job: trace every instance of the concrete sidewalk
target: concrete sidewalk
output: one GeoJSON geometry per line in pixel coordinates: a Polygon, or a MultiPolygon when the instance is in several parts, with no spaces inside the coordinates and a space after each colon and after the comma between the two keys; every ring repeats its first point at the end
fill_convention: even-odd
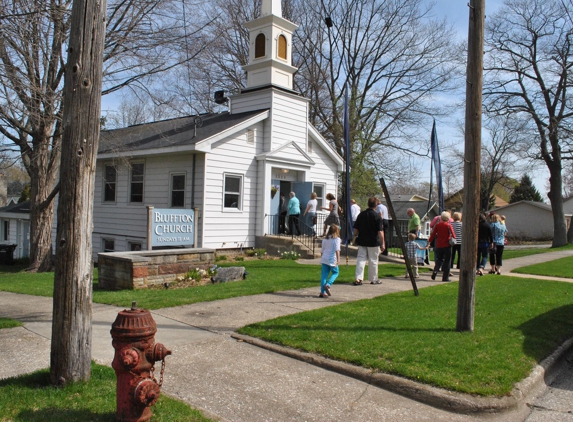
{"type": "MultiPolygon", "coordinates": [[[[179,398],[219,420],[238,421],[459,421],[491,420],[522,421],[531,413],[524,400],[516,410],[502,414],[470,416],[448,412],[374,386],[372,382],[363,381],[231,338],[236,329],[250,323],[307,310],[411,289],[410,280],[402,278],[384,279],[382,285],[364,285],[357,288],[348,283],[334,284],[332,299],[317,299],[318,287],[209,302],[151,311],[159,329],[155,339],[173,350],[173,355],[167,358],[164,387],[166,393],[179,398]]],[[[0,292],[0,315],[25,321],[25,327],[0,330],[0,378],[6,378],[49,366],[51,319],[51,299],[47,298],[0,292]]],[[[529,401],[535,404],[529,420],[543,420],[548,415],[558,415],[563,420],[573,420],[573,415],[565,413],[573,401],[573,389],[566,379],[573,379],[571,368],[563,367],[557,374],[555,391],[544,389],[543,374],[538,375],[533,390],[550,396],[535,403],[533,395],[529,401]]],[[[93,359],[109,366],[114,355],[109,330],[120,308],[93,304],[93,359]]],[[[525,265],[573,255],[573,250],[569,255],[556,252],[529,257],[525,265]]],[[[427,274],[418,279],[418,289],[434,285],[427,274]]],[[[507,272],[521,263],[507,260],[503,267],[507,272]]],[[[416,384],[419,392],[428,388],[416,384]]]]}

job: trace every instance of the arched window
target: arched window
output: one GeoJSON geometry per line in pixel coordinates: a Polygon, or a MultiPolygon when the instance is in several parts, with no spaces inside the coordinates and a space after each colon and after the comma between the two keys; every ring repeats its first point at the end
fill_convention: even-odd
{"type": "Polygon", "coordinates": [[[278,38],[278,57],[285,60],[287,59],[287,40],[285,36],[281,34],[278,38]]]}
{"type": "Polygon", "coordinates": [[[261,33],[256,37],[255,42],[255,58],[265,57],[266,53],[265,51],[266,37],[263,33],[261,33]]]}

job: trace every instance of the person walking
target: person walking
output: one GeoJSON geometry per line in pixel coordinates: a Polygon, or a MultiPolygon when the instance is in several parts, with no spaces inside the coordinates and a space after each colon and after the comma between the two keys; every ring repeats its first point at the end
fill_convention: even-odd
{"type": "Polygon", "coordinates": [[[295,192],[290,192],[290,197],[287,208],[288,212],[288,218],[289,230],[291,235],[298,235],[300,232],[299,228],[298,223],[300,212],[300,202],[296,196],[295,192]]]}
{"type": "Polygon", "coordinates": [[[322,210],[328,210],[329,214],[324,222],[323,233],[323,237],[326,237],[327,231],[327,227],[332,224],[340,226],[340,221],[338,211],[339,207],[335,197],[332,193],[327,193],[326,198],[329,202],[329,207],[321,207],[322,210]]]}
{"type": "MultiPolygon", "coordinates": [[[[383,223],[383,229],[386,240],[388,237],[388,232],[389,224],[388,209],[386,205],[384,205],[380,199],[377,199],[377,203],[376,210],[380,215],[382,219],[383,223]]],[[[384,255],[388,255],[387,244],[386,244],[382,251],[383,256],[384,255]]]]}
{"type": "Polygon", "coordinates": [[[412,233],[416,235],[417,236],[421,229],[421,222],[420,217],[416,214],[414,209],[412,208],[408,208],[407,213],[407,214],[410,218],[408,222],[408,233],[412,233]]]}
{"type": "Polygon", "coordinates": [[[288,210],[288,202],[285,198],[284,192],[283,194],[281,191],[280,196],[279,221],[279,233],[282,234],[286,234],[287,232],[286,221],[288,210]]]}
{"type": "MultiPolygon", "coordinates": [[[[419,245],[416,241],[416,236],[412,233],[408,233],[408,240],[405,244],[405,248],[407,253],[407,257],[413,270],[415,279],[419,276],[418,265],[417,250],[425,250],[425,248],[419,245]]],[[[409,275],[406,268],[405,278],[409,278],[409,275]]]]}
{"type": "Polygon", "coordinates": [[[460,269],[461,250],[462,236],[462,214],[459,212],[454,212],[453,217],[453,222],[451,223],[454,230],[456,243],[452,246],[451,263],[450,268],[454,267],[455,258],[457,252],[458,260],[457,264],[456,269],[460,269]]]}
{"type": "Polygon", "coordinates": [[[316,224],[315,220],[317,208],[317,194],[314,192],[312,192],[303,216],[305,217],[305,224],[309,227],[309,231],[308,235],[315,236],[314,224],[316,224]]]}
{"type": "Polygon", "coordinates": [[[331,224],[326,237],[322,242],[322,248],[321,263],[322,267],[321,276],[321,290],[319,296],[321,299],[331,295],[331,290],[330,288],[337,277],[339,273],[340,251],[340,247],[341,243],[340,238],[340,230],[337,225],[331,224]]]}
{"type": "Polygon", "coordinates": [[[450,271],[451,249],[450,239],[455,239],[455,234],[451,224],[449,221],[451,217],[449,212],[445,211],[441,215],[441,221],[435,225],[432,231],[426,248],[428,248],[433,240],[436,239],[434,252],[437,257],[434,269],[431,276],[432,280],[435,280],[437,274],[440,269],[442,270],[442,281],[446,282],[450,281],[450,271]]]}
{"type": "Polygon", "coordinates": [[[351,202],[351,215],[353,225],[356,220],[361,211],[361,210],[360,206],[356,203],[355,199],[351,199],[350,204],[351,202]]]}
{"type": "Polygon", "coordinates": [[[479,218],[478,229],[478,238],[477,261],[477,267],[476,274],[480,276],[484,275],[485,266],[487,265],[489,249],[493,241],[490,224],[487,222],[487,218],[484,214],[480,214],[479,218]]]}
{"type": "Polygon", "coordinates": [[[356,237],[356,243],[358,247],[357,260],[354,285],[361,285],[364,278],[364,267],[368,261],[368,280],[373,284],[380,284],[378,277],[378,259],[380,252],[380,248],[385,249],[385,242],[382,219],[379,214],[375,211],[376,205],[376,198],[370,197],[368,200],[368,208],[359,214],[354,225],[354,234],[356,237]]]}
{"type": "Polygon", "coordinates": [[[502,223],[501,216],[496,214],[492,216],[492,222],[490,225],[492,236],[492,247],[490,251],[490,262],[491,268],[489,272],[491,274],[501,274],[502,261],[502,257],[504,249],[507,230],[506,225],[502,223]]]}

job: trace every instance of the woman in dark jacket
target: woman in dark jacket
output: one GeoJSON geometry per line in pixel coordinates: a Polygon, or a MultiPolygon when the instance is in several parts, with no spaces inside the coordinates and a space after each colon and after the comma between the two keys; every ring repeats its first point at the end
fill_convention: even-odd
{"type": "Polygon", "coordinates": [[[477,275],[483,275],[483,272],[487,264],[488,259],[489,247],[493,241],[491,229],[490,225],[487,221],[485,214],[480,214],[479,218],[478,233],[477,265],[477,275]]]}

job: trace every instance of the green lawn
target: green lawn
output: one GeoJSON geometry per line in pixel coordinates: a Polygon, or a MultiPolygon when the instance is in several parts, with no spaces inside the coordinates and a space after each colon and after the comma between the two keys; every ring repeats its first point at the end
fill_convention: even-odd
{"type": "Polygon", "coordinates": [[[319,354],[335,359],[456,391],[487,396],[503,396],[511,391],[514,384],[527,376],[534,365],[547,356],[565,340],[573,336],[573,284],[497,276],[479,277],[476,284],[475,333],[459,333],[455,331],[457,307],[458,283],[450,283],[428,288],[418,297],[406,292],[291,315],[243,327],[240,332],[273,342],[319,354]]]}
{"type": "MultiPolygon", "coordinates": [[[[509,246],[510,249],[505,249],[503,254],[503,258],[506,259],[518,258],[520,257],[533,255],[543,253],[548,253],[558,251],[569,250],[573,250],[573,244],[569,244],[564,246],[556,248],[537,248],[537,247],[518,249],[513,249],[509,246]]],[[[400,255],[402,253],[400,248],[390,248],[389,251],[400,255]]],[[[433,262],[433,250],[430,250],[430,262],[433,262]]]]}
{"type": "MultiPolygon", "coordinates": [[[[93,302],[126,307],[131,306],[132,301],[136,301],[139,308],[156,309],[236,297],[319,286],[321,266],[315,265],[303,265],[291,260],[254,260],[224,265],[240,265],[245,267],[248,275],[245,281],[234,282],[181,289],[164,289],[108,291],[97,290],[97,269],[94,276],[94,285],[93,302]]],[[[0,290],[12,292],[52,297],[54,273],[32,274],[21,272],[3,272],[4,266],[0,271],[0,290]]],[[[404,275],[404,266],[395,264],[380,265],[379,273],[380,277],[404,275]]],[[[355,266],[347,266],[343,263],[340,267],[340,275],[337,282],[353,282],[355,266]]]]}
{"type": "Polygon", "coordinates": [[[573,278],[573,257],[566,257],[560,259],[544,263],[537,264],[519,268],[512,271],[513,272],[554,277],[573,278]]]}
{"type": "MultiPolygon", "coordinates": [[[[81,382],[69,385],[64,388],[52,388],[49,383],[49,370],[43,370],[18,377],[0,380],[0,422],[19,421],[48,422],[60,421],[71,422],[106,422],[115,420],[116,402],[116,377],[113,369],[92,363],[92,377],[88,383],[81,382]]],[[[192,422],[207,422],[212,420],[203,416],[199,411],[192,409],[184,403],[162,395],[156,405],[151,408],[153,414],[152,421],[159,422],[187,421],[192,422]]]]}
{"type": "Polygon", "coordinates": [[[24,325],[19,321],[13,319],[0,317],[0,329],[7,328],[11,328],[20,326],[24,325]]]}

